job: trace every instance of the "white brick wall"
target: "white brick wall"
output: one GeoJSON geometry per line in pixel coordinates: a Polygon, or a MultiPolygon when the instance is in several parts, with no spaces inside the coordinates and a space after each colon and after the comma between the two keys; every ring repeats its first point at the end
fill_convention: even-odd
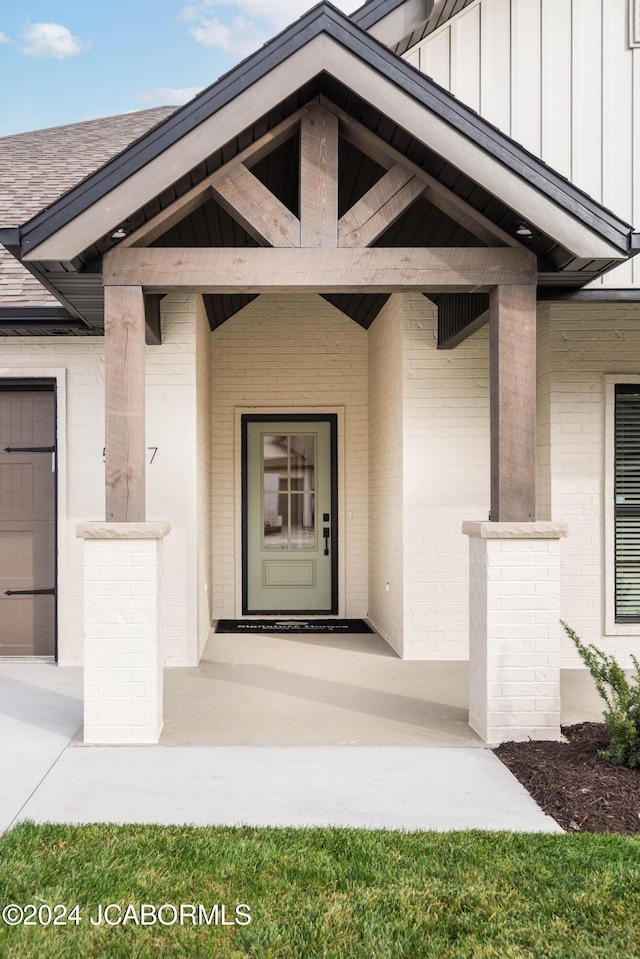
{"type": "MultiPolygon", "coordinates": [[[[164,625],[167,663],[193,665],[204,640],[209,616],[235,616],[238,610],[237,568],[240,561],[239,444],[237,409],[343,409],[343,571],[347,585],[342,612],[350,616],[370,615],[390,642],[407,658],[465,658],[467,654],[467,539],[459,533],[462,520],[487,518],[489,503],[488,331],[481,331],[453,351],[437,351],[435,310],[426,297],[395,295],[367,334],[319,297],[261,297],[211,335],[197,297],[175,296],[163,299],[163,346],[147,348],[147,445],[159,448],[153,463],[147,466],[147,516],[173,524],[165,543],[164,625]],[[211,429],[207,427],[207,398],[211,399],[211,429]]],[[[630,650],[640,654],[640,630],[630,625],[605,632],[604,585],[604,528],[605,406],[606,375],[640,376],[640,314],[636,306],[543,306],[539,315],[538,394],[539,518],[567,523],[570,535],[562,544],[562,615],[584,638],[625,659],[630,650]]],[[[4,338],[0,376],[59,375],[60,507],[60,663],[81,663],[83,627],[82,545],[75,537],[76,522],[104,519],[103,422],[103,339],[4,338]]],[[[564,642],[563,665],[579,664],[571,645],[564,642]]]]}
{"type": "Polygon", "coordinates": [[[359,617],[367,614],[367,335],[364,330],[317,295],[260,296],[218,329],[211,336],[212,440],[213,617],[219,618],[239,615],[240,599],[237,572],[241,559],[240,471],[239,466],[240,438],[236,425],[238,408],[298,412],[344,408],[344,462],[338,465],[343,481],[342,547],[345,555],[346,595],[341,597],[341,610],[346,616],[359,617]]]}
{"type": "Polygon", "coordinates": [[[84,539],[83,546],[85,585],[84,608],[85,642],[84,687],[84,741],[88,743],[157,743],[163,721],[163,702],[161,620],[161,538],[147,539],[84,539]]]}
{"type": "Polygon", "coordinates": [[[197,506],[196,349],[196,296],[174,294],[161,300],[163,343],[158,347],[146,347],[146,446],[159,448],[152,464],[152,450],[148,450],[146,503],[147,519],[170,520],[172,530],[163,545],[163,635],[165,663],[171,666],[194,665],[198,660],[198,607],[197,506]]]}
{"type": "MultiPolygon", "coordinates": [[[[146,445],[159,447],[152,465],[149,461],[153,452],[147,450],[147,518],[170,520],[173,529],[165,543],[165,650],[168,664],[185,666],[197,662],[196,538],[195,521],[196,404],[194,297],[174,296],[163,299],[163,346],[146,348],[147,396],[146,445]]],[[[104,339],[98,338],[7,337],[2,340],[1,376],[53,376],[58,369],[59,511],[59,661],[61,665],[80,665],[83,655],[83,548],[75,533],[76,523],[88,520],[104,520],[104,339]]]]}
{"type": "Polygon", "coordinates": [[[403,445],[402,428],[403,406],[403,297],[395,294],[389,300],[369,330],[369,506],[369,593],[368,614],[371,622],[401,656],[403,651],[403,614],[404,592],[403,557],[403,445]]]}
{"type": "Polygon", "coordinates": [[[382,633],[406,659],[466,659],[468,652],[468,573],[467,542],[460,532],[461,519],[487,518],[489,505],[489,439],[488,338],[484,330],[453,351],[437,351],[437,316],[435,306],[422,295],[395,295],[370,329],[370,484],[371,506],[369,611],[382,633]],[[385,583],[390,582],[391,593],[384,593],[385,583]]]}
{"type": "MultiPolygon", "coordinates": [[[[604,541],[605,513],[612,510],[612,503],[605,500],[605,467],[611,466],[613,450],[605,447],[605,376],[613,374],[636,376],[640,373],[640,309],[633,305],[603,305],[595,307],[551,305],[541,323],[541,349],[538,359],[539,375],[548,380],[551,432],[551,507],[553,520],[568,524],[569,535],[562,545],[562,616],[586,642],[594,643],[627,664],[629,651],[640,654],[640,627],[621,625],[607,631],[605,625],[605,569],[612,575],[612,550],[604,541]]],[[[566,639],[563,646],[563,666],[577,666],[579,661],[571,643],[566,639]]]]}
{"type": "Polygon", "coordinates": [[[404,658],[429,659],[466,659],[468,652],[468,543],[459,531],[462,519],[487,519],[489,506],[489,445],[488,336],[485,328],[453,351],[437,351],[437,317],[434,305],[422,295],[406,295],[403,334],[404,426],[404,573],[405,577],[404,658]]]}
{"type": "Polygon", "coordinates": [[[473,612],[470,628],[470,724],[486,742],[498,742],[514,739],[558,739],[560,734],[560,555],[559,538],[515,538],[506,529],[511,526],[529,527],[532,537],[541,524],[490,524],[492,537],[501,529],[505,538],[482,538],[481,524],[469,524],[464,528],[470,532],[470,604],[473,612]]]}
{"type": "Polygon", "coordinates": [[[198,656],[202,653],[209,633],[212,620],[212,538],[211,519],[212,497],[211,464],[211,333],[202,298],[198,297],[196,303],[196,346],[197,464],[196,490],[198,618],[198,656]]]}

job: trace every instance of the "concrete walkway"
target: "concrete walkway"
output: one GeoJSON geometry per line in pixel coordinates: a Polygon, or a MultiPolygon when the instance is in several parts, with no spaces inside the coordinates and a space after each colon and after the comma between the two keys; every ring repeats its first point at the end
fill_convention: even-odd
{"type": "MultiPolygon", "coordinates": [[[[378,707],[372,691],[360,691],[362,708],[354,728],[366,739],[363,715],[371,712],[376,725],[383,719],[397,737],[388,734],[382,745],[321,744],[288,745],[286,740],[275,745],[232,743],[226,726],[220,744],[179,744],[176,727],[169,730],[168,745],[117,747],[84,746],[81,741],[82,707],[82,672],[45,663],[0,663],[0,832],[24,818],[42,822],[120,822],[279,825],[331,825],[415,829],[505,829],[517,831],[560,832],[558,825],[542,812],[507,769],[470,734],[472,744],[460,727],[459,705],[425,703],[420,724],[415,718],[421,713],[413,695],[411,711],[402,719],[390,708],[407,706],[400,692],[382,691],[378,707]],[[439,720],[434,738],[422,728],[423,745],[417,745],[419,728],[435,716],[439,720]],[[448,743],[443,717],[447,714],[451,725],[448,743]],[[411,733],[407,743],[404,719],[411,733]]],[[[591,709],[579,711],[577,689],[586,678],[583,673],[570,683],[571,722],[600,716],[591,709]]],[[[181,687],[192,670],[167,671],[168,713],[179,711],[170,687],[181,687]]],[[[281,676],[277,695],[298,706],[300,698],[281,676]]],[[[257,679],[252,673],[245,688],[240,689],[236,673],[230,684],[240,700],[257,679]]],[[[328,690],[313,680],[314,710],[328,690]]],[[[205,662],[201,679],[210,696],[212,679],[205,662]]],[[[336,710],[349,714],[340,688],[336,710]]],[[[454,679],[461,664],[450,664],[454,679]]],[[[330,713],[328,741],[334,732],[330,713]]]]}

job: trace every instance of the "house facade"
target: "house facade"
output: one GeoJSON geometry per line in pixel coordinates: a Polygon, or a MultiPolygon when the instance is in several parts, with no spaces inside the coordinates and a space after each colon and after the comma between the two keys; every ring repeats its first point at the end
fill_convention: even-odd
{"type": "Polygon", "coordinates": [[[640,222],[640,42],[635,1],[589,0],[586,19],[574,0],[372,0],[349,18],[322,3],[184,107],[85,123],[0,140],[0,179],[5,197],[0,224],[0,439],[0,647],[5,655],[56,655],[59,666],[85,664],[85,737],[92,742],[155,742],[162,724],[162,667],[195,665],[216,619],[226,618],[364,617],[406,659],[471,659],[470,721],[484,739],[557,736],[559,729],[559,669],[578,664],[559,632],[561,615],[585,638],[622,658],[640,652],[640,489],[636,480],[640,443],[640,237],[630,224],[640,222]]]}

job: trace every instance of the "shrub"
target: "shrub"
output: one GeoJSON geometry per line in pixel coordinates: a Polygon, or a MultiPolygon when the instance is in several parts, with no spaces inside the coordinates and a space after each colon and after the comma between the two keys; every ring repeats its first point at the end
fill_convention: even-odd
{"type": "Polygon", "coordinates": [[[605,654],[594,646],[584,644],[573,630],[561,619],[561,624],[567,634],[574,643],[582,660],[593,678],[598,692],[606,704],[603,714],[610,738],[609,746],[602,753],[612,764],[628,766],[632,768],[640,767],[640,662],[634,655],[630,656],[635,668],[631,683],[623,669],[612,655],[605,654]]]}

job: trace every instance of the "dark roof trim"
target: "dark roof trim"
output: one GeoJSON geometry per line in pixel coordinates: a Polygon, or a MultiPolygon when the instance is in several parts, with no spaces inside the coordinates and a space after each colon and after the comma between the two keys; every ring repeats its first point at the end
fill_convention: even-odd
{"type": "Polygon", "coordinates": [[[546,287],[540,287],[537,292],[537,302],[559,302],[590,303],[594,304],[601,303],[640,303],[640,288],[607,289],[607,288],[564,291],[560,289],[546,287]]]}
{"type": "Polygon", "coordinates": [[[73,317],[64,307],[46,306],[0,306],[0,336],[13,335],[89,335],[96,332],[89,328],[85,322],[73,317]]]}
{"type": "Polygon", "coordinates": [[[35,247],[169,147],[318,35],[326,33],[410,96],[534,186],[623,252],[630,252],[632,228],[483,119],[476,113],[374,39],[330,4],[323,2],[130,147],[26,224],[20,231],[23,253],[35,247]]]}
{"type": "Polygon", "coordinates": [[[7,248],[14,247],[19,247],[20,243],[19,227],[11,227],[9,228],[0,228],[0,243],[7,248]]]}
{"type": "Polygon", "coordinates": [[[86,324],[74,317],[63,307],[43,305],[45,306],[32,305],[34,306],[0,306],[0,322],[5,324],[11,322],[28,323],[32,324],[45,322],[50,323],[61,323],[86,328],[86,324]]]}

